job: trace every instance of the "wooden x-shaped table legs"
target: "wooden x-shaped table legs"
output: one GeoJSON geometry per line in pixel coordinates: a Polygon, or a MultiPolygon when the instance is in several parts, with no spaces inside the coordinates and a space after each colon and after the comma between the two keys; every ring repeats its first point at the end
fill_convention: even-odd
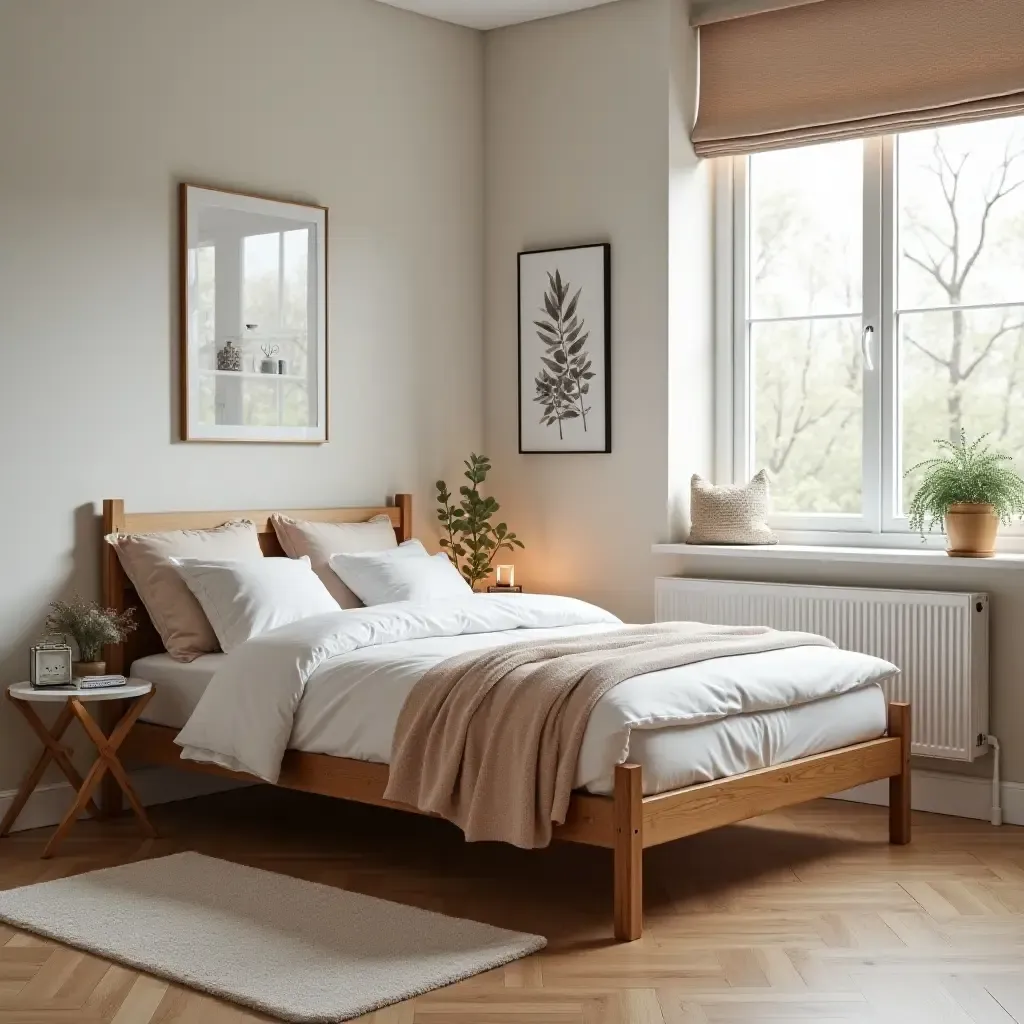
{"type": "Polygon", "coordinates": [[[42,858],[52,857],[69,832],[81,812],[87,809],[94,818],[102,816],[91,796],[108,770],[124,793],[139,821],[143,833],[152,839],[157,834],[117,755],[118,750],[153,694],[152,690],[136,699],[107,737],[90,715],[85,704],[76,697],[69,697],[50,732],[28,701],[14,698],[9,692],[7,697],[23,716],[45,746],[34,768],[26,777],[0,825],[0,837],[6,836],[51,762],[55,762],[77,792],[76,799],[42,852],[42,858]],[[83,780],[71,762],[68,749],[59,743],[68,726],[76,717],[96,747],[98,757],[83,780]]]}

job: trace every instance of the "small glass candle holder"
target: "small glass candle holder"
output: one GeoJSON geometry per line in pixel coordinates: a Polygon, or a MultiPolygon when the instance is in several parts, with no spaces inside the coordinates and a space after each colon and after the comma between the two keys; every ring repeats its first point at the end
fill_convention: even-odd
{"type": "Polygon", "coordinates": [[[500,587],[514,587],[514,565],[508,564],[500,564],[496,566],[496,585],[500,587]]]}

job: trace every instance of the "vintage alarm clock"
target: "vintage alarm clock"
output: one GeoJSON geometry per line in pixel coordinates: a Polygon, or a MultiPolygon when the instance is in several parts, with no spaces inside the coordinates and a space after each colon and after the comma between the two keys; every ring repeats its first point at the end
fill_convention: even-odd
{"type": "Polygon", "coordinates": [[[42,641],[30,649],[30,680],[32,685],[37,688],[56,686],[66,686],[72,684],[72,648],[61,638],[42,641]]]}

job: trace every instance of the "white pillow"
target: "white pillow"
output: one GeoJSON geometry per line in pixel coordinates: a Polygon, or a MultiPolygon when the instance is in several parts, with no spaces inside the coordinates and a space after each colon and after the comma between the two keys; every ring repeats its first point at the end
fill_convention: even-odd
{"type": "Polygon", "coordinates": [[[276,513],[269,518],[285,554],[294,559],[308,554],[314,571],[343,609],[359,607],[360,603],[355,596],[328,567],[331,554],[391,550],[398,546],[393,526],[388,515],[376,516],[363,523],[327,523],[297,520],[276,513]]]}
{"type": "Polygon", "coordinates": [[[252,637],[301,619],[342,609],[312,570],[309,557],[298,558],[272,557],[244,562],[171,558],[171,563],[200,604],[225,652],[229,652],[252,637]]]}
{"type": "Polygon", "coordinates": [[[368,606],[399,601],[425,601],[462,597],[472,594],[472,590],[444,552],[430,557],[418,541],[409,541],[387,552],[348,554],[335,554],[330,559],[330,567],[350,589],[368,606]]]}

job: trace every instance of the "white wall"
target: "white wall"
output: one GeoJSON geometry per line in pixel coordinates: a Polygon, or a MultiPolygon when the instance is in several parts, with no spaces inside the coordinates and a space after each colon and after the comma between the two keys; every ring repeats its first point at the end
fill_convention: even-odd
{"type": "Polygon", "coordinates": [[[669,319],[668,348],[668,483],[670,532],[688,532],[690,478],[695,471],[710,476],[714,460],[715,372],[713,175],[708,161],[698,159],[689,140],[696,106],[698,56],[697,35],[690,27],[688,4],[680,0],[667,0],[667,15],[669,115],[669,240],[668,271],[669,319]]]}
{"type": "MultiPolygon", "coordinates": [[[[122,497],[135,510],[375,503],[399,489],[415,493],[421,533],[432,536],[431,483],[482,443],[481,357],[483,232],[482,37],[367,0],[88,0],[0,0],[0,427],[5,534],[0,581],[0,683],[22,679],[49,600],[75,589],[96,595],[99,538],[94,514],[102,497],[122,497]],[[176,185],[179,179],[316,201],[330,207],[330,444],[320,447],[177,444],[176,185]]],[[[0,709],[0,791],[15,786],[36,746],[22,723],[0,709]]]]}
{"type": "Polygon", "coordinates": [[[682,0],[624,0],[606,6],[488,33],[486,40],[486,224],[485,439],[494,464],[494,490],[510,525],[528,545],[514,556],[518,572],[531,589],[573,594],[596,602],[638,622],[651,618],[656,567],[649,545],[667,534],[678,463],[688,462],[687,474],[710,463],[711,378],[710,185],[687,142],[696,82],[696,58],[682,0]],[[517,324],[516,254],[521,250],[599,241],[612,242],[613,452],[609,455],[519,455],[516,390],[517,324]],[[670,411],[685,409],[689,428],[670,450],[670,411]]]}

